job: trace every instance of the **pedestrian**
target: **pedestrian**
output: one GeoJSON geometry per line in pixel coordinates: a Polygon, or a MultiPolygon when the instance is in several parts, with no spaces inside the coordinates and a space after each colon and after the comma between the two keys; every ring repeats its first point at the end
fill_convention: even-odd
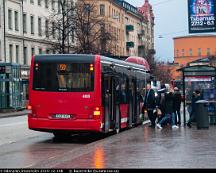
{"type": "Polygon", "coordinates": [[[172,88],[170,87],[171,88],[167,88],[168,92],[166,92],[164,97],[160,98],[162,99],[161,104],[164,108],[165,116],[161,119],[157,125],[158,128],[161,129],[162,129],[162,125],[164,125],[164,124],[167,120],[171,119],[172,130],[173,129],[179,128],[178,127],[177,125],[176,127],[175,118],[176,114],[174,112],[174,96],[173,92],[174,92],[172,88]]]}
{"type": "Polygon", "coordinates": [[[157,124],[165,115],[164,108],[162,104],[161,103],[162,99],[165,95],[166,91],[166,86],[165,85],[161,85],[161,89],[158,90],[158,97],[156,101],[156,105],[158,109],[160,109],[161,113],[162,114],[156,117],[158,117],[157,120],[157,124]]]}
{"type": "Polygon", "coordinates": [[[155,127],[155,123],[156,117],[154,113],[153,112],[156,107],[155,93],[153,89],[151,88],[151,84],[147,84],[146,89],[147,89],[145,95],[144,99],[144,103],[143,107],[142,112],[144,115],[144,110],[147,110],[148,116],[151,122],[151,124],[152,125],[148,126],[154,128],[155,127]]]}
{"type": "Polygon", "coordinates": [[[196,105],[196,101],[200,100],[201,98],[201,94],[199,90],[195,90],[194,96],[192,98],[192,109],[190,115],[190,117],[187,123],[187,125],[190,129],[191,128],[191,124],[196,118],[195,111],[196,105]]]}
{"type": "Polygon", "coordinates": [[[180,112],[181,106],[182,97],[180,92],[177,86],[176,88],[175,86],[174,91],[174,112],[176,115],[176,126],[177,124],[181,125],[181,116],[180,112]],[[178,120],[177,122],[177,118],[178,116],[178,120]]]}

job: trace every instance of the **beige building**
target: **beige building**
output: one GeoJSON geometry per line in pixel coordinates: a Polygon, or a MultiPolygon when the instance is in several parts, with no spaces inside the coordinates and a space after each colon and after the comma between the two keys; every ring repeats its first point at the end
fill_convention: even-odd
{"type": "MultiPolygon", "coordinates": [[[[125,1],[115,0],[97,0],[98,11],[99,15],[104,16],[107,24],[107,28],[110,32],[114,34],[117,39],[116,41],[110,50],[111,54],[117,56],[139,56],[143,57],[146,56],[149,49],[154,49],[154,29],[153,31],[154,23],[154,18],[152,8],[148,1],[146,0],[143,7],[137,8],[125,1]]],[[[86,0],[89,2],[95,2],[95,0],[86,0]]]]}

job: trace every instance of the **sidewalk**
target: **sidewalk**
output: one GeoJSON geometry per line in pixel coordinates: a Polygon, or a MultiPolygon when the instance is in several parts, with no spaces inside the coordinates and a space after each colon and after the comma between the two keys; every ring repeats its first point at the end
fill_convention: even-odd
{"type": "Polygon", "coordinates": [[[4,113],[0,113],[0,118],[4,118],[13,117],[25,115],[27,115],[27,110],[22,110],[24,111],[17,111],[4,113]]]}

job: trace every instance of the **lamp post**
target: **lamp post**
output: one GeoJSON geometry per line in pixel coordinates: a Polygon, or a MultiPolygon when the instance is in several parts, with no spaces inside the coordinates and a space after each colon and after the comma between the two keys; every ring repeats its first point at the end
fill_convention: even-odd
{"type": "Polygon", "coordinates": [[[4,17],[3,21],[4,25],[4,29],[3,27],[4,31],[3,35],[4,33],[4,60],[6,63],[6,35],[5,37],[6,31],[6,22],[5,24],[6,19],[5,14],[6,16],[5,5],[5,0],[3,0],[3,11],[4,15],[3,13],[4,17]]]}

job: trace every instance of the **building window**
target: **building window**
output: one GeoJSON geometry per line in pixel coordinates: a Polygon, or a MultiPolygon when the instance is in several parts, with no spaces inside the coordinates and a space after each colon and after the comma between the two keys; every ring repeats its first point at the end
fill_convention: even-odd
{"type": "Polygon", "coordinates": [[[73,44],[75,39],[74,31],[72,31],[71,34],[71,40],[73,44]]]}
{"type": "Polygon", "coordinates": [[[0,62],[2,60],[1,55],[1,51],[2,53],[1,48],[1,39],[0,41],[0,62]]]}
{"type": "Polygon", "coordinates": [[[49,54],[50,52],[50,50],[48,48],[46,51],[46,54],[49,54]]]}
{"type": "Polygon", "coordinates": [[[42,54],[42,48],[39,48],[39,54],[42,54]]]}
{"type": "Polygon", "coordinates": [[[49,3],[48,0],[45,0],[45,7],[48,8],[49,7],[49,3]]]}
{"type": "MultiPolygon", "coordinates": [[[[0,29],[1,27],[1,15],[2,17],[1,10],[1,5],[0,8],[0,29]]],[[[0,53],[0,55],[1,55],[1,54],[0,53]]]]}
{"type": "Polygon", "coordinates": [[[90,4],[85,4],[84,7],[84,13],[87,14],[88,13],[89,14],[91,10],[91,8],[90,4]]]}
{"type": "Polygon", "coordinates": [[[184,56],[185,52],[184,48],[183,50],[182,48],[182,56],[184,56]]]}
{"type": "Polygon", "coordinates": [[[56,1],[52,0],[51,5],[52,3],[52,9],[54,12],[55,8],[55,2],[56,1]]]}
{"type": "Polygon", "coordinates": [[[12,30],[12,10],[10,9],[8,9],[8,28],[12,30]]]}
{"type": "Polygon", "coordinates": [[[19,45],[16,45],[16,63],[19,63],[19,45]]]}
{"type": "Polygon", "coordinates": [[[38,6],[41,6],[41,0],[38,0],[38,6]]]}
{"type": "Polygon", "coordinates": [[[56,23],[52,22],[52,36],[55,40],[56,35],[55,37],[55,24],[56,23]]]}
{"type": "Polygon", "coordinates": [[[49,25],[49,21],[47,19],[45,22],[45,34],[48,39],[49,36],[48,31],[49,25]]]}
{"type": "Polygon", "coordinates": [[[34,56],[35,54],[35,48],[33,46],[31,49],[31,55],[34,56]]]}
{"type": "Polygon", "coordinates": [[[189,51],[189,55],[192,56],[193,52],[192,53],[192,48],[190,48],[189,51]]]}
{"type": "Polygon", "coordinates": [[[30,3],[33,4],[34,4],[34,0],[30,0],[30,3]]]}
{"type": "Polygon", "coordinates": [[[30,17],[31,27],[31,34],[34,34],[34,16],[32,16],[30,17]]]}
{"type": "Polygon", "coordinates": [[[201,56],[201,48],[198,48],[198,56],[201,56]]]}
{"type": "Polygon", "coordinates": [[[19,31],[19,22],[18,24],[19,21],[18,16],[18,12],[16,10],[14,13],[15,17],[14,15],[15,25],[15,30],[18,31],[19,31]]]}
{"type": "MultiPolygon", "coordinates": [[[[62,33],[60,29],[58,31],[58,39],[60,39],[61,41],[62,37],[62,33]]],[[[60,28],[60,27],[59,26],[59,28],[60,28]]]]}
{"type": "Polygon", "coordinates": [[[208,56],[212,53],[210,53],[210,48],[207,48],[207,54],[208,56]]]}
{"type": "Polygon", "coordinates": [[[61,5],[59,0],[58,2],[58,13],[62,12],[61,11],[61,5]]]}
{"type": "Polygon", "coordinates": [[[100,15],[103,16],[105,15],[105,5],[104,4],[100,4],[100,15]]]}
{"type": "Polygon", "coordinates": [[[27,16],[24,12],[23,17],[23,32],[26,33],[27,33],[27,16]]]}
{"type": "Polygon", "coordinates": [[[27,47],[24,47],[24,64],[27,64],[27,47]]]}
{"type": "Polygon", "coordinates": [[[41,36],[42,36],[42,29],[41,22],[41,18],[39,16],[38,21],[38,35],[41,36]]]}
{"type": "Polygon", "coordinates": [[[11,43],[9,46],[9,54],[10,62],[13,62],[13,45],[11,43]]]}

